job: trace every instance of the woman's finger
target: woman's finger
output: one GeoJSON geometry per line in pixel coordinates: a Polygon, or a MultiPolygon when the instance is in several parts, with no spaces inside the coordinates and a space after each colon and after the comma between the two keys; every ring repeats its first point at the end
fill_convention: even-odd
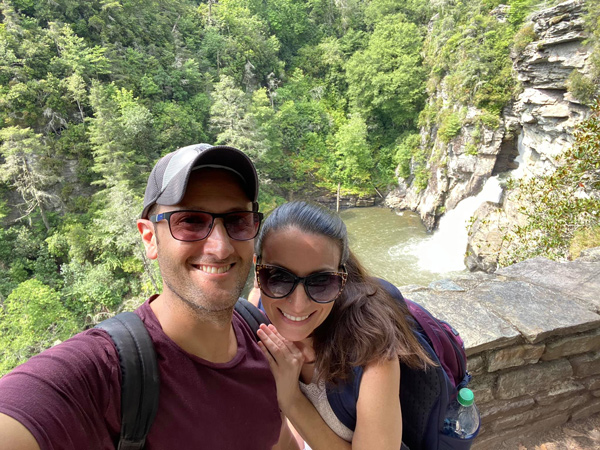
{"type": "Polygon", "coordinates": [[[268,329],[271,333],[272,338],[274,341],[276,337],[280,341],[282,345],[286,347],[289,352],[295,357],[304,359],[304,356],[300,350],[294,342],[290,341],[281,335],[274,325],[269,324],[268,329]]]}
{"type": "Polygon", "coordinates": [[[275,361],[278,363],[284,359],[290,353],[286,346],[278,339],[272,334],[267,334],[263,329],[259,329],[257,333],[262,343],[275,361]],[[276,338],[279,342],[274,341],[276,338]]]}

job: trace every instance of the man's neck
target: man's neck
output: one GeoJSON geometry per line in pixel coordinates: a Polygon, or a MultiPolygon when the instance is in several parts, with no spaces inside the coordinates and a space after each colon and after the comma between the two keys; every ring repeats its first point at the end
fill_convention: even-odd
{"type": "Polygon", "coordinates": [[[225,363],[234,358],[237,352],[237,339],[231,322],[232,318],[232,310],[213,313],[201,313],[197,310],[193,310],[183,302],[170,301],[162,294],[149,304],[152,309],[166,335],[185,351],[193,355],[214,363],[225,363]]]}

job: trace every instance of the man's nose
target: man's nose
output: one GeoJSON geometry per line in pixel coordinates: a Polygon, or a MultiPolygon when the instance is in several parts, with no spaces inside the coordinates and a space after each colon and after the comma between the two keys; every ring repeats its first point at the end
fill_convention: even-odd
{"type": "Polygon", "coordinates": [[[231,239],[228,235],[222,219],[218,217],[214,222],[213,226],[206,240],[204,247],[204,252],[211,254],[223,260],[230,256],[234,252],[234,248],[232,244],[231,239]]]}

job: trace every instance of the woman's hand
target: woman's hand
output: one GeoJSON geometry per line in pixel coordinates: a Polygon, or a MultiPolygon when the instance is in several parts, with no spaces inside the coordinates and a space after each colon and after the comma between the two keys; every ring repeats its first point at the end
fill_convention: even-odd
{"type": "Polygon", "coordinates": [[[299,396],[303,396],[299,388],[299,379],[301,370],[305,359],[302,353],[294,343],[284,338],[273,325],[267,325],[261,324],[258,335],[261,340],[259,346],[267,359],[269,363],[276,382],[278,400],[280,408],[285,413],[299,396]]]}

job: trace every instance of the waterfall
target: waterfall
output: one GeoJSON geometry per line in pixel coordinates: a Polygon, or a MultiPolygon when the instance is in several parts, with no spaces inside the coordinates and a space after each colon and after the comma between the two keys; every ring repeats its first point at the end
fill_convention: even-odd
{"type": "Polygon", "coordinates": [[[524,133],[524,129],[522,129],[518,137],[517,144],[518,151],[518,155],[515,159],[515,161],[518,165],[518,168],[510,172],[511,178],[515,179],[519,179],[523,177],[525,173],[525,159],[527,152],[527,148],[523,145],[524,133]]]}
{"type": "Polygon", "coordinates": [[[464,199],[458,203],[456,207],[442,216],[437,230],[427,239],[415,245],[409,250],[417,257],[419,267],[430,272],[441,273],[465,270],[464,260],[468,239],[467,225],[470,219],[481,204],[487,201],[499,203],[502,193],[502,189],[497,176],[488,178],[480,193],[475,196],[464,199]]]}

